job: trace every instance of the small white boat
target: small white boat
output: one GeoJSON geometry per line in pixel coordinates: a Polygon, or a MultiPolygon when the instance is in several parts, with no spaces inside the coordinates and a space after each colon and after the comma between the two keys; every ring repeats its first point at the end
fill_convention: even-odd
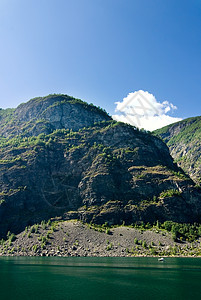
{"type": "Polygon", "coordinates": [[[164,261],[164,258],[160,257],[162,258],[158,258],[158,261],[164,261]]]}

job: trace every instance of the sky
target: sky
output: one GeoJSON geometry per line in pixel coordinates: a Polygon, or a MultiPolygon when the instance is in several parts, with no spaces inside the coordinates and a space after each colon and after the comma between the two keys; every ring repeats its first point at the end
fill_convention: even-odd
{"type": "Polygon", "coordinates": [[[200,115],[201,87],[201,0],[53,0],[0,0],[0,108],[15,107],[21,103],[38,96],[43,96],[53,93],[64,93],[94,104],[107,110],[114,118],[128,122],[130,116],[135,117],[138,126],[151,130],[184,118],[200,115]],[[153,111],[141,109],[141,115],[138,108],[138,113],[140,121],[136,119],[136,103],[129,102],[129,107],[125,109],[125,103],[137,93],[141,98],[140,103],[145,102],[153,111]],[[124,112],[120,109],[124,104],[124,112]]]}

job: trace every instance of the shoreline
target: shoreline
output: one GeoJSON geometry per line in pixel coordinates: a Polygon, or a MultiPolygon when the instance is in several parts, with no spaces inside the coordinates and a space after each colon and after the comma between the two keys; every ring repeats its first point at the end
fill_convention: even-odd
{"type": "Polygon", "coordinates": [[[158,258],[158,259],[162,257],[163,258],[165,259],[170,258],[201,258],[201,255],[197,256],[187,256],[189,255],[183,256],[177,256],[179,255],[173,256],[175,255],[169,256],[161,256],[155,255],[157,256],[141,255],[121,256],[75,256],[55,255],[56,256],[52,255],[15,255],[11,254],[5,255],[0,254],[0,258],[3,257],[3,258],[14,257],[35,257],[37,258],[42,257],[59,258],[76,258],[74,257],[84,258],[88,257],[89,258],[158,258]]]}

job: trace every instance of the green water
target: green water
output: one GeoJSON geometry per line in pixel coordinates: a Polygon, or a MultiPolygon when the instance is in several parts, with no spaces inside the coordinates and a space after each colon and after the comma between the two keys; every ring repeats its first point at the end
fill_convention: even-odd
{"type": "Polygon", "coordinates": [[[103,300],[108,299],[165,299],[201,299],[201,258],[167,258],[164,262],[160,262],[155,258],[76,258],[42,258],[32,257],[17,258],[0,258],[0,299],[26,300],[55,299],[53,300],[76,299],[99,299],[103,300]]]}

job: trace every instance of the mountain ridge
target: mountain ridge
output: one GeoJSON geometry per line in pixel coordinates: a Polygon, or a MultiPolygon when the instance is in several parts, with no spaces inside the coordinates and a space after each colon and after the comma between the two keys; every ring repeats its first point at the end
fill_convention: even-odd
{"type": "Polygon", "coordinates": [[[155,131],[153,132],[159,136],[165,141],[169,148],[172,156],[180,167],[199,185],[201,182],[201,141],[200,143],[201,137],[201,116],[197,116],[199,117],[194,117],[185,119],[181,121],[169,125],[155,131]]]}

